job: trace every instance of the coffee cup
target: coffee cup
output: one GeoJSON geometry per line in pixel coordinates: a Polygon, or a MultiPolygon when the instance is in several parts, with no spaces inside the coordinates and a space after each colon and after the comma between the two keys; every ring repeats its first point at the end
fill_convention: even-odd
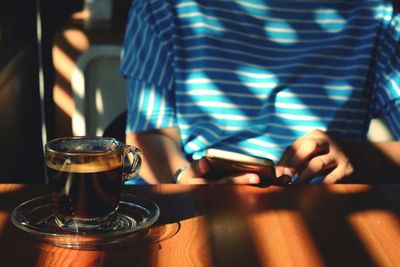
{"type": "Polygon", "coordinates": [[[135,177],[139,172],[141,165],[141,154],[139,149],[133,146],[127,145],[113,138],[92,136],[84,136],[80,137],[66,137],[53,140],[45,144],[45,160],[49,186],[51,202],[56,225],[62,229],[69,232],[84,233],[103,232],[111,230],[116,220],[122,190],[122,186],[124,182],[135,177]]]}

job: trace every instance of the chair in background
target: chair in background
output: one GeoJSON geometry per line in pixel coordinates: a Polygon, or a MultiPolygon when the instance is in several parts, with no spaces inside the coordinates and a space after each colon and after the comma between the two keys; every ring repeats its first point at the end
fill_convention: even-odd
{"type": "Polygon", "coordinates": [[[111,136],[124,141],[125,124],[124,120],[126,107],[126,93],[125,82],[119,73],[120,57],[121,47],[114,45],[94,45],[87,50],[80,56],[76,63],[76,67],[73,72],[71,82],[74,98],[76,108],[72,118],[72,125],[73,135],[77,136],[86,135],[95,135],[99,136],[106,135],[111,136]]]}

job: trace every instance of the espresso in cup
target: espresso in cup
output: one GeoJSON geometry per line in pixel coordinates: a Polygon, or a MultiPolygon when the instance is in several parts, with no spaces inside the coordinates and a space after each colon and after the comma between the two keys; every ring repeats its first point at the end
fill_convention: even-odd
{"type": "Polygon", "coordinates": [[[95,218],[105,216],[115,211],[118,205],[121,192],[122,174],[122,163],[115,166],[86,166],[84,167],[71,165],[62,170],[61,166],[57,166],[47,167],[50,189],[51,198],[54,206],[55,213],[84,219],[89,218],[95,218]]]}
{"type": "Polygon", "coordinates": [[[50,193],[56,223],[60,227],[68,231],[80,232],[103,231],[113,223],[119,204],[123,182],[137,174],[140,167],[141,159],[139,150],[132,146],[127,146],[112,138],[96,137],[70,137],[53,140],[46,144],[46,162],[50,193]]]}

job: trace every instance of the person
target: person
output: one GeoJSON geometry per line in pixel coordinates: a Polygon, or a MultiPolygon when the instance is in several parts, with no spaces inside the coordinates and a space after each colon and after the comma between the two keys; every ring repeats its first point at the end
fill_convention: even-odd
{"type": "MultiPolygon", "coordinates": [[[[128,115],[125,142],[138,146],[142,151],[144,160],[141,175],[148,183],[169,183],[178,174],[180,183],[208,183],[206,176],[211,166],[204,157],[205,149],[212,147],[271,159],[276,162],[277,180],[290,177],[296,184],[306,184],[314,181],[327,183],[346,182],[398,182],[400,161],[400,81],[400,16],[395,4],[389,1],[356,0],[352,1],[320,0],[304,1],[246,0],[235,1],[227,0],[204,1],[198,0],[135,0],[132,4],[126,30],[120,71],[128,83],[128,115]],[[370,143],[366,138],[371,119],[378,116],[386,122],[396,141],[370,143]]],[[[260,177],[253,173],[238,173],[218,180],[222,183],[258,184],[260,177]]]]}

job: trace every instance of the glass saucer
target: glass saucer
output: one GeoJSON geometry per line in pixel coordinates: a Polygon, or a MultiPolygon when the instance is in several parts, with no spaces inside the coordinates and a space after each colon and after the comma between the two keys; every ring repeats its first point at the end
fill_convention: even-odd
{"type": "Polygon", "coordinates": [[[14,209],[11,214],[11,220],[16,227],[31,234],[35,237],[58,246],[73,248],[87,248],[87,249],[120,244],[136,238],[140,235],[141,230],[149,228],[152,224],[156,222],[160,214],[159,207],[151,201],[142,197],[126,194],[122,194],[117,216],[117,224],[114,230],[105,233],[93,234],[72,233],[64,231],[56,225],[50,202],[50,196],[43,196],[28,201],[21,204],[14,209]]]}

